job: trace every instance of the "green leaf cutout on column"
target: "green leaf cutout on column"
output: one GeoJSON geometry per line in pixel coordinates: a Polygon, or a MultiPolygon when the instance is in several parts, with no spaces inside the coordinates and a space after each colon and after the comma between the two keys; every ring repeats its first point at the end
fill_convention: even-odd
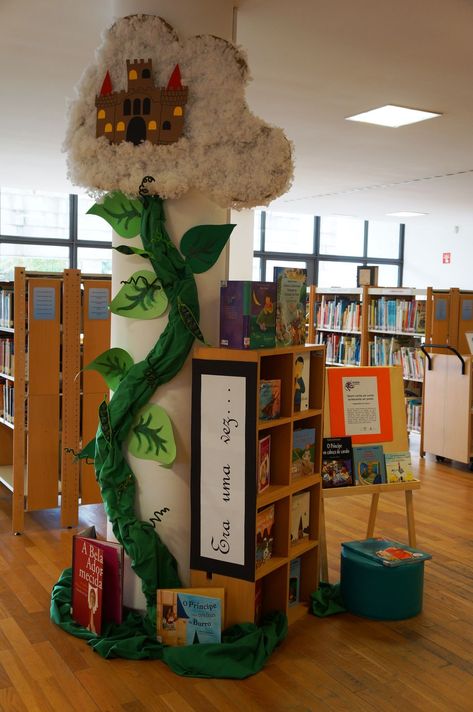
{"type": "Polygon", "coordinates": [[[103,377],[108,387],[115,392],[119,384],[123,379],[128,371],[134,363],[133,359],[127,351],[121,348],[116,347],[108,350],[102,353],[86,366],[83,370],[95,370],[103,377]]]}
{"type": "Polygon", "coordinates": [[[188,331],[198,340],[205,344],[206,343],[204,337],[197,321],[191,309],[178,297],[178,303],[177,301],[178,311],[181,319],[188,331]]]}
{"type": "Polygon", "coordinates": [[[86,213],[97,215],[105,219],[118,234],[124,238],[131,238],[136,236],[140,233],[141,219],[143,208],[141,201],[128,198],[120,192],[115,192],[106,196],[103,202],[94,204],[86,213]]]}
{"type": "Polygon", "coordinates": [[[142,270],[134,273],[123,285],[110,304],[110,310],[115,314],[131,318],[144,319],[152,319],[161,316],[165,311],[168,305],[168,299],[166,293],[154,272],[147,270],[142,270]]]}
{"type": "Polygon", "coordinates": [[[176,448],[171,421],[165,410],[159,405],[151,404],[139,411],[133,423],[128,441],[128,448],[130,453],[141,459],[155,460],[164,465],[171,465],[176,458],[176,448]]]}
{"type": "Polygon", "coordinates": [[[227,242],[235,226],[232,224],[224,224],[222,225],[202,225],[191,228],[183,235],[180,244],[181,253],[187,258],[187,263],[194,273],[203,273],[212,267],[216,262],[227,242]]]}
{"type": "Polygon", "coordinates": [[[120,245],[112,248],[116,250],[116,251],[122,254],[129,255],[135,254],[144,258],[149,258],[149,253],[142,249],[135,247],[131,247],[127,245],[120,245]]]}

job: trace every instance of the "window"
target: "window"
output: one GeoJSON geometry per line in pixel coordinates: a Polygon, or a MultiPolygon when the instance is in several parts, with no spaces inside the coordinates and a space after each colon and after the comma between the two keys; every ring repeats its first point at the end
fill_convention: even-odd
{"type": "Polygon", "coordinates": [[[145,115],[150,114],[151,102],[149,98],[145,98],[143,101],[143,114],[145,115]]]}
{"type": "Polygon", "coordinates": [[[179,117],[183,115],[183,112],[182,107],[178,106],[177,105],[174,109],[173,114],[175,117],[179,116],[179,117]]]}
{"type": "Polygon", "coordinates": [[[112,230],[104,220],[94,215],[87,215],[87,211],[95,202],[85,195],[68,195],[26,190],[0,189],[0,279],[12,279],[14,266],[25,266],[28,270],[49,271],[59,271],[71,267],[78,267],[88,273],[111,273],[111,252],[112,230]]]}
{"type": "Polygon", "coordinates": [[[146,68],[142,70],[142,77],[143,79],[147,79],[151,77],[150,69],[146,68]]]}
{"type": "Polygon", "coordinates": [[[123,121],[119,121],[116,126],[116,130],[119,131],[125,131],[125,124],[123,121]]]}
{"type": "Polygon", "coordinates": [[[129,75],[128,76],[129,80],[136,80],[138,77],[136,70],[133,69],[129,71],[129,75]]]}
{"type": "Polygon", "coordinates": [[[136,115],[140,115],[141,113],[141,101],[139,98],[135,98],[133,101],[133,114],[136,115]]]}
{"type": "Polygon", "coordinates": [[[98,111],[97,118],[100,119],[104,119],[106,118],[106,114],[105,110],[101,109],[98,111]]]}
{"type": "Polygon", "coordinates": [[[336,216],[322,217],[255,210],[253,279],[273,280],[272,272],[275,265],[307,267],[308,283],[324,287],[338,286],[343,287],[356,287],[357,265],[378,264],[378,284],[384,287],[401,286],[404,254],[404,225],[390,222],[367,221],[347,216],[336,216]]]}
{"type": "Polygon", "coordinates": [[[113,127],[111,123],[107,123],[105,126],[105,132],[108,133],[112,132],[113,131],[113,127]]]}
{"type": "Polygon", "coordinates": [[[171,129],[171,125],[169,121],[164,121],[162,125],[162,129],[165,130],[169,130],[171,129]]]}
{"type": "Polygon", "coordinates": [[[157,126],[156,121],[152,120],[148,122],[148,129],[151,130],[156,130],[157,128],[157,126]]]}
{"type": "Polygon", "coordinates": [[[131,115],[131,101],[130,99],[126,99],[124,102],[123,107],[123,112],[124,116],[128,116],[131,115]]]}

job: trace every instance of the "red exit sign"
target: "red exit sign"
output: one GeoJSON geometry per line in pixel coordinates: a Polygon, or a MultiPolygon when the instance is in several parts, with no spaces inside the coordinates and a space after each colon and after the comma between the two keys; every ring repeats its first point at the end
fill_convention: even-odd
{"type": "Polygon", "coordinates": [[[442,263],[445,264],[450,264],[451,262],[451,252],[444,252],[442,255],[442,263]]]}

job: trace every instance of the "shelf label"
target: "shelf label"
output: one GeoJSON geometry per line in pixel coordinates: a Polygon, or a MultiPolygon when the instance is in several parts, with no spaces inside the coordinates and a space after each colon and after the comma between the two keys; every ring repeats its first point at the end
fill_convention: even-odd
{"type": "Polygon", "coordinates": [[[95,287],[89,289],[88,316],[89,320],[107,320],[110,318],[109,303],[109,292],[107,288],[99,288],[95,287]]]}
{"type": "Polygon", "coordinates": [[[56,294],[54,287],[35,287],[33,291],[33,319],[42,321],[53,320],[55,319],[56,294]]]}
{"type": "Polygon", "coordinates": [[[191,567],[197,569],[247,579],[253,577],[255,565],[256,461],[255,449],[256,425],[255,421],[256,363],[217,362],[194,360],[192,419],[192,443],[191,500],[192,516],[191,567]],[[201,364],[202,372],[197,372],[201,364]]]}

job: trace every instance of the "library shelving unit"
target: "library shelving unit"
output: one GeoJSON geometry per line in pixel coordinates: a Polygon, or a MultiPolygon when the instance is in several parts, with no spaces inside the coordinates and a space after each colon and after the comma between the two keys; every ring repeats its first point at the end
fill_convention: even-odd
{"type": "MultiPolygon", "coordinates": [[[[202,347],[195,350],[193,362],[192,445],[191,499],[192,515],[191,557],[191,582],[194,587],[224,587],[226,591],[226,625],[255,620],[255,596],[259,597],[263,614],[273,610],[284,611],[291,623],[306,612],[310,595],[318,586],[319,562],[319,536],[321,489],[321,452],[323,421],[325,350],[323,346],[314,345],[262,350],[242,350],[202,347]],[[228,564],[222,554],[213,558],[204,552],[209,503],[204,501],[206,490],[214,501],[214,488],[208,489],[202,479],[214,476],[207,470],[215,468],[218,484],[219,455],[213,443],[219,439],[217,429],[226,415],[226,395],[222,396],[222,419],[219,415],[219,387],[225,395],[237,378],[244,378],[243,396],[246,412],[245,423],[239,422],[245,460],[239,466],[240,484],[231,485],[245,490],[244,504],[235,514],[236,521],[245,531],[245,553],[241,555],[240,565],[228,564]],[[291,476],[293,433],[297,428],[315,428],[315,461],[313,474],[291,476]],[[275,505],[273,554],[261,565],[256,567],[256,513],[271,505],[275,505]],[[301,351],[309,355],[310,365],[308,410],[294,412],[294,360],[301,351]],[[269,420],[258,419],[259,388],[261,380],[280,379],[281,408],[279,417],[269,420]],[[291,543],[291,512],[292,498],[303,491],[310,495],[308,536],[291,543]],[[271,434],[270,486],[258,495],[256,486],[258,442],[267,434],[271,434]],[[292,560],[300,559],[300,603],[289,606],[289,580],[292,560]],[[204,394],[204,389],[216,388],[215,394],[204,394]]],[[[237,471],[232,468],[232,483],[237,471]]]]}
{"type": "MultiPolygon", "coordinates": [[[[458,350],[460,354],[471,354],[465,334],[473,331],[473,291],[454,288],[447,290],[441,290],[429,288],[427,292],[427,300],[428,306],[426,324],[426,343],[446,344],[458,350]]],[[[436,353],[450,354],[448,349],[441,350],[437,349],[436,353]]]]}
{"type": "MultiPolygon", "coordinates": [[[[83,330],[81,315],[85,283],[78,270],[69,270],[56,274],[26,272],[24,268],[16,267],[13,282],[0,285],[0,307],[2,314],[0,325],[2,364],[0,379],[2,395],[0,425],[0,481],[12,494],[12,531],[19,534],[24,528],[24,512],[61,507],[61,518],[63,526],[73,526],[78,520],[79,467],[72,457],[64,458],[61,454],[66,447],[78,451],[81,443],[81,397],[80,378],[76,378],[81,368],[81,345],[90,339],[83,330]]],[[[96,355],[107,349],[109,341],[109,316],[104,309],[101,315],[97,312],[97,321],[101,316],[102,336],[95,346],[96,355]]],[[[97,289],[106,289],[109,299],[110,281],[96,280],[97,289]]]]}
{"type": "Polygon", "coordinates": [[[364,311],[366,303],[366,288],[359,288],[345,289],[333,288],[319,289],[311,287],[309,293],[309,342],[325,345],[327,365],[335,366],[363,365],[363,355],[366,351],[366,334],[363,330],[363,325],[366,321],[364,311]]]}

